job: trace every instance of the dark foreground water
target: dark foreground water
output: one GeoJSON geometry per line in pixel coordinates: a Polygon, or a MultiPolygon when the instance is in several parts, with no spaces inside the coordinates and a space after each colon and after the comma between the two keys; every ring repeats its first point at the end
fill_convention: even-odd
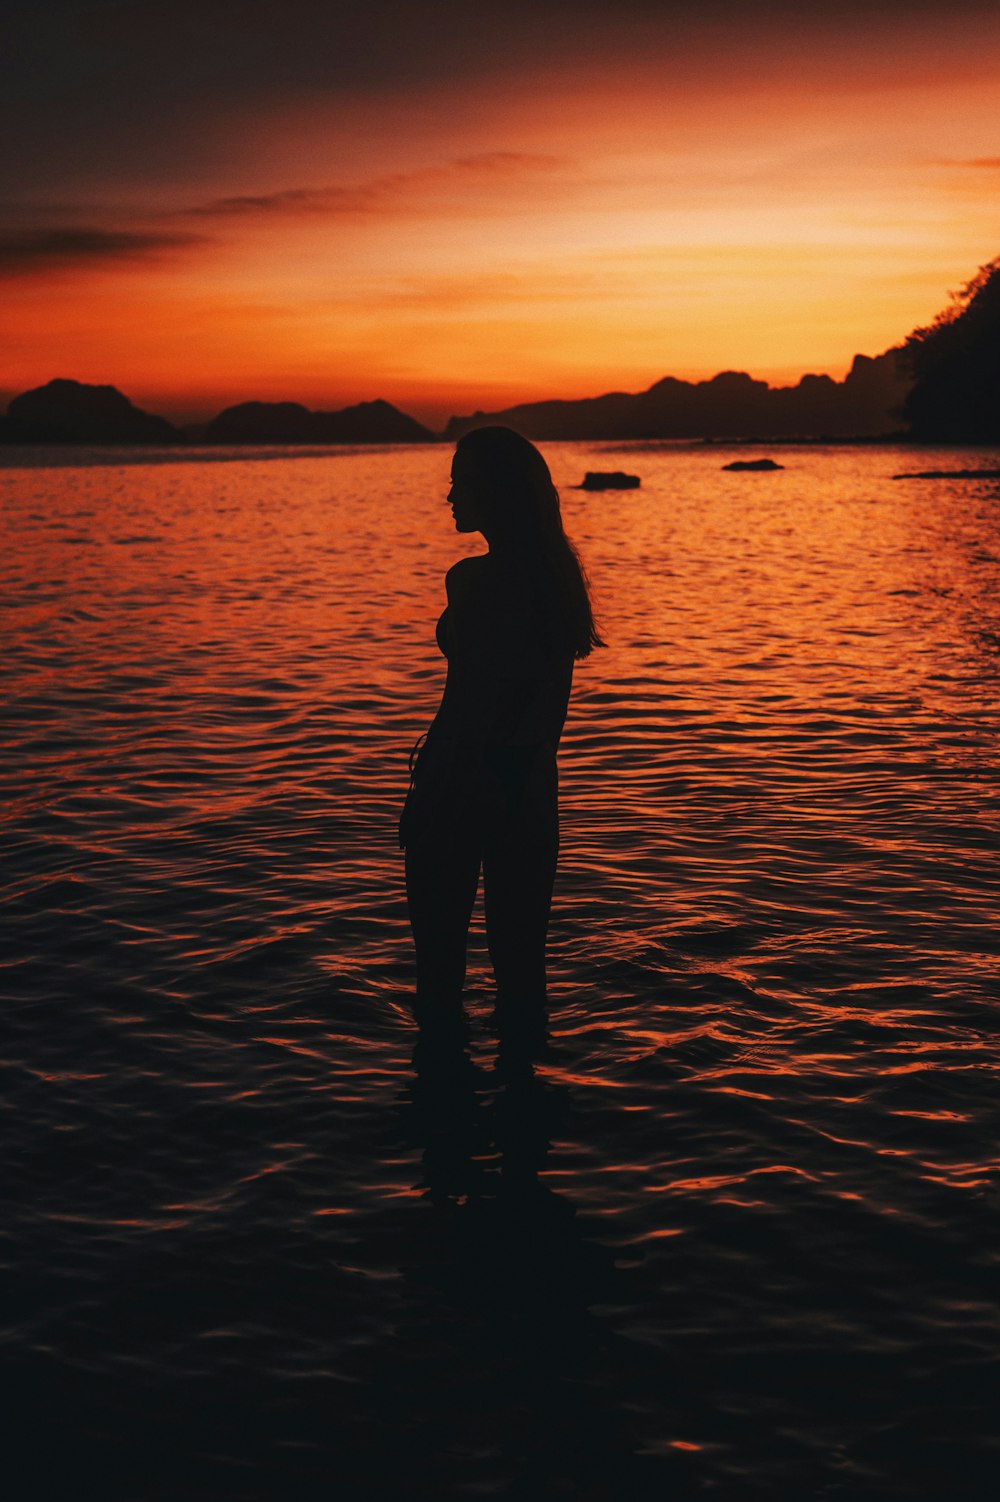
{"type": "Polygon", "coordinates": [[[996,464],[996,454],[784,449],[778,474],[725,474],[723,450],[549,446],[557,480],[568,486],[597,466],[641,473],[639,493],[563,495],[566,518],[588,561],[610,647],[580,667],[561,759],[565,840],[551,934],[552,1056],[533,1070],[496,1065],[486,953],[475,937],[469,986],[470,1053],[447,1057],[417,1047],[396,822],[410,745],[432,715],[444,672],[432,642],[445,566],[477,543],[450,533],[444,448],[202,459],[8,453],[0,479],[4,534],[3,939],[6,1212],[2,1221],[5,1474],[11,1498],[200,1502],[477,1498],[962,1499],[995,1494],[1000,1387],[998,798],[1000,482],[894,481],[899,470],[996,464]]]}

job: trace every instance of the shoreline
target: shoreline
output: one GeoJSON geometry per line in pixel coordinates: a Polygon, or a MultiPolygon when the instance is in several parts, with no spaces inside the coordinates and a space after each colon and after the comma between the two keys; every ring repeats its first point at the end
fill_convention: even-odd
{"type": "MultiPolygon", "coordinates": [[[[417,451],[447,447],[450,441],[440,438],[419,443],[298,445],[254,444],[209,445],[196,442],[165,445],[92,442],[32,444],[0,444],[0,470],[53,469],[100,466],[256,462],[343,457],[367,454],[417,451]]],[[[938,453],[948,451],[1000,453],[1000,443],[928,442],[900,434],[842,437],[626,438],[538,439],[545,445],[570,445],[611,453],[624,452],[653,454],[674,451],[678,453],[774,448],[789,449],[905,449],[911,452],[929,451],[938,453]]]]}

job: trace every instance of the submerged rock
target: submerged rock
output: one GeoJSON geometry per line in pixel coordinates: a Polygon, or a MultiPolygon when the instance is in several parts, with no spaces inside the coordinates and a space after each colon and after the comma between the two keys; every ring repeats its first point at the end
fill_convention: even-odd
{"type": "Polygon", "coordinates": [[[739,460],[733,461],[723,466],[723,470],[734,471],[751,471],[756,472],[782,470],[784,466],[768,458],[754,460],[739,460]]]}
{"type": "Polygon", "coordinates": [[[640,477],[622,472],[587,472],[583,481],[578,488],[588,490],[625,489],[637,488],[641,485],[640,477]]]}

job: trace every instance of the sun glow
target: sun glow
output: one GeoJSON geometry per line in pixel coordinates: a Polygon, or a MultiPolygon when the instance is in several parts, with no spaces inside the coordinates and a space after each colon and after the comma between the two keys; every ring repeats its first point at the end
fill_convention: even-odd
{"type": "Polygon", "coordinates": [[[730,367],[792,380],[809,370],[842,375],[856,352],[880,353],[940,308],[946,293],[998,250],[996,36],[956,28],[947,54],[917,30],[886,59],[855,57],[845,36],[829,56],[786,30],[704,64],[711,31],[686,33],[691,55],[575,56],[553,71],[376,89],[336,98],[290,97],[247,114],[231,105],[217,117],[203,160],[179,161],[171,174],[92,171],[70,211],[34,196],[17,207],[3,253],[6,358],[0,381],[11,392],[59,375],[114,383],[167,416],[200,417],[234,400],[290,398],[327,408],[379,395],[434,423],[471,407],[646,387],[665,373],[696,379],[730,367]]]}

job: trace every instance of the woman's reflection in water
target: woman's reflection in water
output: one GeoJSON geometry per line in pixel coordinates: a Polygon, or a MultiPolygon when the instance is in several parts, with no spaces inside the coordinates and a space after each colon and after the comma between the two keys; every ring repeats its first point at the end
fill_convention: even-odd
{"type": "Polygon", "coordinates": [[[632,1408],[648,1406],[648,1388],[669,1402],[667,1373],[649,1370],[648,1358],[636,1342],[613,1331],[593,1307],[628,1304],[635,1297],[630,1273],[616,1266],[614,1251],[600,1243],[569,1198],[549,1188],[544,1176],[552,1142],[573,1135],[571,1094],[550,1066],[538,1071],[526,1050],[507,1053],[499,1069],[484,1069],[470,1056],[459,1029],[422,1029],[413,1054],[414,1075],[399,1112],[403,1140],[421,1152],[420,1188],[430,1213],[409,1223],[400,1270],[408,1293],[379,1386],[382,1411],[397,1422],[396,1444],[407,1459],[410,1495],[463,1495],[628,1497],[640,1502],[677,1494],[678,1467],[641,1453],[632,1408]]]}
{"type": "Polygon", "coordinates": [[[537,1038],[504,1039],[492,1077],[474,1063],[460,1029],[423,1028],[413,1053],[414,1078],[406,1108],[409,1139],[421,1147],[423,1158],[423,1186],[430,1201],[439,1204],[462,1201],[471,1205],[502,1199],[508,1207],[529,1198],[537,1203],[555,1198],[537,1180],[546,1163],[553,1131],[568,1109],[567,1088],[537,1076],[531,1055],[537,1051],[537,1038]]]}
{"type": "Polygon", "coordinates": [[[556,753],[567,709],[574,663],[600,643],[581,566],[563,529],[557,493],[541,453],[511,429],[490,426],[466,433],[455,449],[449,498],[457,531],[482,533],[489,551],[457,562],[446,574],[447,606],[438,623],[437,638],[449,666],[441,705],[419,751],[400,826],[400,842],[406,852],[407,899],[417,964],[416,1017],[422,1029],[460,1028],[468,927],[482,869],[487,937],[497,990],[497,1018],[503,1043],[517,1050],[538,1043],[545,1031],[545,945],[558,848],[556,753]]]}

